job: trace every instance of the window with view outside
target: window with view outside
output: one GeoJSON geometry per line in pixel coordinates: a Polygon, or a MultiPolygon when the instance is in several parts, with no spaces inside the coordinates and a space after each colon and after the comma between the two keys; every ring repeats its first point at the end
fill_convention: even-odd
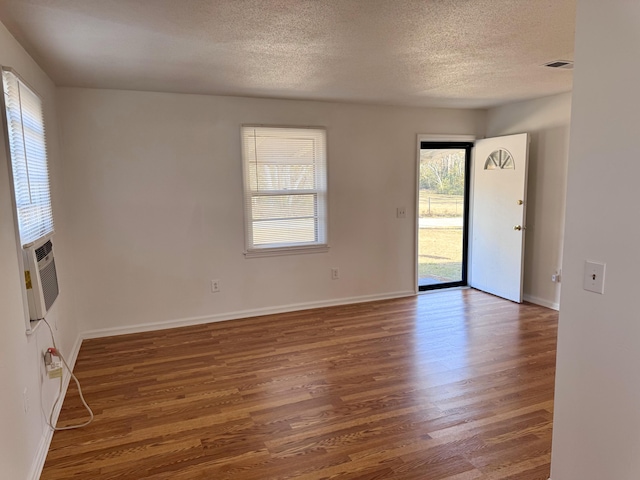
{"type": "Polygon", "coordinates": [[[7,121],[7,131],[11,162],[11,169],[20,240],[23,247],[29,245],[54,231],[54,226],[50,193],[49,175],[42,104],[40,97],[11,69],[3,68],[2,73],[5,112],[7,121]]]}
{"type": "Polygon", "coordinates": [[[246,250],[248,254],[264,252],[326,248],[327,240],[327,215],[326,130],[319,128],[307,128],[242,126],[245,208],[246,250]]]}

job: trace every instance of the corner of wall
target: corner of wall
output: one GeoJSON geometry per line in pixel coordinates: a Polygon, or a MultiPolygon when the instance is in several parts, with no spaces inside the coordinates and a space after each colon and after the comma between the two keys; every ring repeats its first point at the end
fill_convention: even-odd
{"type": "Polygon", "coordinates": [[[564,234],[567,176],[572,92],[504,105],[489,110],[487,116],[487,136],[499,136],[527,132],[531,134],[531,140],[529,154],[529,164],[527,210],[527,224],[525,250],[524,285],[525,300],[557,310],[560,302],[560,284],[551,281],[552,274],[562,268],[562,255],[564,243],[564,234]]]}

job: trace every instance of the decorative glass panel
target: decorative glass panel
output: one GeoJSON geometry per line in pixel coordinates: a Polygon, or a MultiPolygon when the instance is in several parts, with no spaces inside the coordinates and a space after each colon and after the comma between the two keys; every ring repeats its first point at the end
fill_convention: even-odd
{"type": "Polygon", "coordinates": [[[514,160],[512,156],[507,150],[503,149],[499,149],[494,151],[488,156],[484,166],[484,170],[507,169],[515,169],[515,164],[514,160]]]}

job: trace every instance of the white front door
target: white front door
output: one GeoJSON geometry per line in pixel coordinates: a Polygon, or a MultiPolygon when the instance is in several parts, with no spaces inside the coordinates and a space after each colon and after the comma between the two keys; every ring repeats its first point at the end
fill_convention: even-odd
{"type": "Polygon", "coordinates": [[[470,249],[470,286],[519,303],[522,302],[522,293],[525,233],[526,188],[529,138],[526,133],[476,141],[474,151],[472,230],[470,249]]]}

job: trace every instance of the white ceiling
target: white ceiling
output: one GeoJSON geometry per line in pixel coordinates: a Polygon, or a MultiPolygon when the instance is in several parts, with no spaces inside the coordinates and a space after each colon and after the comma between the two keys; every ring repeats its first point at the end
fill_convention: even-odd
{"type": "Polygon", "coordinates": [[[59,86],[64,86],[343,101],[401,105],[483,108],[572,90],[572,71],[540,66],[552,60],[573,60],[575,0],[0,0],[0,19],[59,86]]]}

